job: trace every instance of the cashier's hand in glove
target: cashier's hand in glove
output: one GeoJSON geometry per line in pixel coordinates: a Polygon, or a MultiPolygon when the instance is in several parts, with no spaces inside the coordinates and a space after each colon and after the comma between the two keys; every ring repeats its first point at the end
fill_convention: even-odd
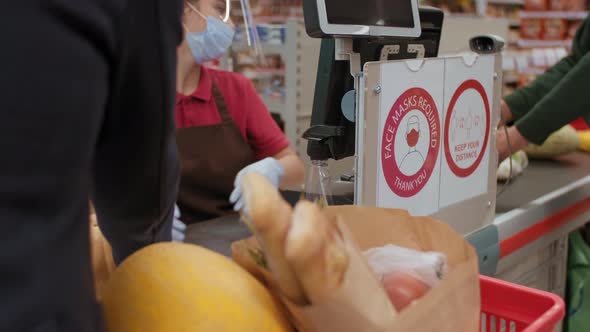
{"type": "Polygon", "coordinates": [[[273,184],[277,189],[281,188],[285,189],[291,187],[302,185],[304,178],[304,168],[302,160],[296,154],[294,150],[287,148],[274,156],[266,158],[249,165],[241,170],[237,175],[234,182],[234,189],[230,196],[230,201],[234,206],[234,211],[241,211],[244,206],[244,198],[242,194],[240,183],[243,176],[251,172],[256,172],[267,178],[269,182],[273,184]]]}
{"type": "Polygon", "coordinates": [[[230,196],[230,203],[234,204],[234,210],[239,211],[244,207],[244,201],[240,185],[241,179],[244,175],[252,172],[256,172],[266,177],[269,182],[273,184],[277,188],[279,188],[282,179],[285,173],[285,170],[280,161],[271,157],[269,157],[249,165],[240,171],[237,175],[234,182],[234,189],[230,196]]]}
{"type": "Polygon", "coordinates": [[[173,242],[183,242],[185,238],[185,234],[186,226],[180,219],[180,211],[177,205],[175,205],[174,217],[173,221],[172,234],[172,238],[173,242]]]}

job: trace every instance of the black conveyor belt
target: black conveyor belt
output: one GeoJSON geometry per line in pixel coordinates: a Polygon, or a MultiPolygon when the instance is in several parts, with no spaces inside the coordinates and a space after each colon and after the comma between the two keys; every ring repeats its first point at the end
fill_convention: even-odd
{"type": "MultiPolygon", "coordinates": [[[[581,179],[590,174],[590,155],[582,153],[575,153],[557,159],[553,161],[532,160],[529,166],[523,174],[512,180],[508,187],[497,200],[496,213],[504,213],[523,206],[547,194],[581,179]]],[[[239,222],[237,214],[192,225],[187,228],[187,235],[186,242],[197,244],[228,256],[230,255],[230,246],[232,242],[248,237],[250,234],[246,227],[239,222]]],[[[290,201],[299,197],[298,195],[292,195],[285,197],[290,201]]]]}
{"type": "MultiPolygon", "coordinates": [[[[531,160],[529,167],[525,170],[523,174],[513,179],[509,185],[497,200],[496,207],[496,213],[504,213],[514,209],[522,207],[535,200],[549,193],[559,189],[583,178],[590,175],[590,155],[583,153],[574,153],[569,155],[561,157],[553,161],[549,160],[531,160]]],[[[498,191],[502,190],[500,185],[498,191]]]]}

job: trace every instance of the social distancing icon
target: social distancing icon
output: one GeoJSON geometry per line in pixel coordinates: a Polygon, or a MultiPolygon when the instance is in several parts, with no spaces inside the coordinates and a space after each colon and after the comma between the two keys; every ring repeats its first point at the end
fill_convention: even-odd
{"type": "Polygon", "coordinates": [[[487,94],[481,83],[476,80],[470,79],[462,83],[456,90],[452,97],[446,114],[444,147],[446,159],[451,170],[457,177],[468,177],[477,169],[482,160],[488,144],[490,127],[490,107],[487,94]]]}

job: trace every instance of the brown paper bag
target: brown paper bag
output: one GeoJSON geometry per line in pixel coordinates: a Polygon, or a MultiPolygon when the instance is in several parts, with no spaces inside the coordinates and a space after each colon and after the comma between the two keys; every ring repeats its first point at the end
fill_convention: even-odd
{"type": "MultiPolygon", "coordinates": [[[[281,297],[283,302],[290,312],[293,324],[299,332],[329,332],[334,331],[345,332],[406,331],[435,332],[478,331],[480,310],[479,281],[477,258],[474,250],[462,237],[447,225],[426,217],[411,217],[406,211],[351,206],[328,207],[323,211],[336,225],[342,233],[351,259],[349,268],[342,286],[331,298],[324,303],[306,307],[298,306],[281,297]],[[370,270],[361,251],[387,244],[392,244],[425,251],[439,251],[447,255],[451,271],[441,283],[432,289],[422,298],[400,313],[395,312],[380,284],[370,270]]],[[[273,285],[272,274],[254,261],[251,252],[258,250],[258,244],[254,238],[235,243],[232,247],[233,259],[259,279],[272,290],[280,296],[273,285]]]]}

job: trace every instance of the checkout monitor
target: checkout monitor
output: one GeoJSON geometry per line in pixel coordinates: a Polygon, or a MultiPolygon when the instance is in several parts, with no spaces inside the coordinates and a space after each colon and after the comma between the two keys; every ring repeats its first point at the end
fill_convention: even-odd
{"type": "MultiPolygon", "coordinates": [[[[354,79],[351,73],[349,61],[335,60],[335,38],[328,37],[322,38],[317,72],[312,115],[309,129],[303,134],[303,138],[308,140],[308,155],[313,160],[341,159],[355,155],[355,138],[356,124],[343,115],[342,103],[345,95],[349,94],[354,88],[354,79]]],[[[375,61],[409,59],[419,57],[437,57],[444,15],[439,9],[424,7],[419,9],[420,17],[421,35],[417,38],[401,38],[397,36],[377,36],[357,37],[353,38],[353,50],[361,57],[361,68],[365,63],[375,61]]],[[[309,7],[304,6],[306,24],[309,32],[309,7]]],[[[392,4],[398,0],[391,0],[392,4]]]]}
{"type": "Polygon", "coordinates": [[[420,36],[421,30],[418,6],[418,0],[304,0],[304,5],[307,33],[312,37],[318,38],[339,36],[356,37],[378,36],[385,37],[407,37],[414,38],[420,36]]]}

